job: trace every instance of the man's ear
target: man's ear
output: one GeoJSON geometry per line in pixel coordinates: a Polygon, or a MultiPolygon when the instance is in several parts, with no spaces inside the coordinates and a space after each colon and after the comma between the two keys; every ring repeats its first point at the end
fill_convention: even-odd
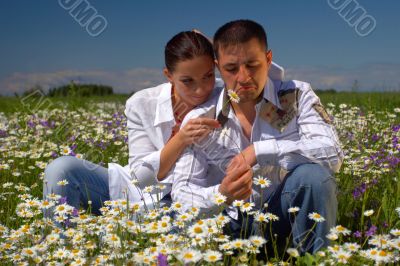
{"type": "Polygon", "coordinates": [[[215,59],[214,62],[218,70],[220,71],[220,67],[217,59],[215,59]]]}
{"type": "Polygon", "coordinates": [[[267,50],[265,56],[266,54],[266,59],[269,66],[272,62],[272,50],[267,50]]]}
{"type": "Polygon", "coordinates": [[[163,71],[164,76],[166,77],[168,81],[172,83],[173,79],[172,80],[172,75],[168,70],[167,68],[164,68],[163,71]]]}

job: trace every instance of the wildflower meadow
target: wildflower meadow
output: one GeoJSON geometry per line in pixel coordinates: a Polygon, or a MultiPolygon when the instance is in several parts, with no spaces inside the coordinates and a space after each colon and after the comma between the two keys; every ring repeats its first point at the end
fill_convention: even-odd
{"type": "MultiPolygon", "coordinates": [[[[44,170],[51,161],[61,156],[74,156],[106,166],[113,161],[125,166],[128,162],[128,154],[126,120],[124,113],[124,103],[128,96],[115,96],[84,98],[51,98],[33,93],[22,98],[10,97],[0,98],[0,265],[339,265],[343,264],[356,265],[397,265],[400,257],[400,93],[321,93],[321,99],[327,110],[332,115],[345,155],[344,162],[340,171],[336,176],[339,206],[337,224],[326,237],[331,240],[331,245],[315,254],[304,254],[295,246],[288,245],[282,252],[268,252],[266,244],[274,244],[274,235],[267,237],[269,228],[279,217],[274,214],[255,209],[251,203],[238,201],[232,203],[243,213],[252,216],[259,226],[261,234],[247,234],[234,238],[225,230],[230,218],[222,213],[210,218],[201,217],[196,208],[184,211],[179,201],[163,208],[157,205],[146,208],[139,204],[124,200],[104,202],[100,216],[90,215],[90,208],[77,210],[66,204],[65,199],[53,194],[44,200],[42,195],[44,170]],[[43,218],[43,211],[54,208],[54,219],[43,218]]],[[[264,189],[268,189],[268,177],[256,176],[253,181],[264,189]]],[[[309,218],[315,224],[324,222],[324,217],[317,213],[310,213],[309,218]]],[[[287,211],[295,217],[299,209],[294,206],[287,211]]],[[[223,195],[216,195],[215,202],[223,204],[223,195]]],[[[148,187],[143,193],[150,192],[157,187],[148,187]]],[[[59,182],[59,186],[69,186],[68,182],[59,182]]]]}

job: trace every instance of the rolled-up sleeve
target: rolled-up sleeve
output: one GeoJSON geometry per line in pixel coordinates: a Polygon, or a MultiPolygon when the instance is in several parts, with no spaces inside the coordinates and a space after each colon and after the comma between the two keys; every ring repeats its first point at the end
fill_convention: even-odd
{"type": "Polygon", "coordinates": [[[254,142],[255,153],[258,163],[263,166],[268,165],[280,166],[289,171],[293,169],[297,166],[304,163],[318,163],[324,166],[332,172],[338,172],[342,163],[343,155],[337,135],[334,126],[330,122],[328,117],[323,117],[324,114],[319,113],[315,107],[316,105],[324,112],[321,106],[320,101],[307,82],[307,87],[303,89],[298,103],[298,111],[297,122],[300,140],[271,139],[254,142]]]}
{"type": "Polygon", "coordinates": [[[147,133],[143,124],[143,119],[139,114],[140,104],[135,105],[135,101],[127,103],[125,113],[127,120],[128,137],[129,157],[129,167],[132,178],[136,178],[138,181],[138,187],[143,188],[158,183],[157,176],[160,165],[160,158],[161,150],[157,149],[147,133]]]}
{"type": "Polygon", "coordinates": [[[184,209],[188,209],[192,207],[198,208],[201,214],[208,216],[219,213],[221,211],[221,207],[214,202],[215,195],[218,193],[219,185],[204,187],[195,184],[192,180],[196,179],[200,180],[206,178],[208,166],[204,153],[197,151],[193,146],[187,148],[176,163],[175,167],[171,173],[172,177],[172,189],[171,196],[173,201],[181,203],[184,207],[184,209]]]}

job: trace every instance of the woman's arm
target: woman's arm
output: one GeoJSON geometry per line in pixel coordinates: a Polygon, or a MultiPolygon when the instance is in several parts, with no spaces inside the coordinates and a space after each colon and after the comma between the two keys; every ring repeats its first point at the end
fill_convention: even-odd
{"type": "Polygon", "coordinates": [[[185,148],[189,145],[195,143],[208,135],[214,128],[218,128],[220,126],[217,120],[208,118],[196,118],[188,121],[188,123],[182,128],[168,141],[161,151],[160,160],[160,166],[159,171],[157,177],[160,182],[167,174],[173,166],[180,156],[185,148]]]}
{"type": "Polygon", "coordinates": [[[156,140],[152,140],[145,128],[146,127],[143,123],[143,119],[138,110],[144,110],[139,107],[141,103],[141,98],[136,101],[132,101],[126,106],[125,113],[127,120],[128,135],[129,157],[129,167],[132,178],[137,179],[139,188],[143,188],[155,184],[159,181],[163,180],[183,151],[186,147],[205,136],[214,128],[218,127],[219,124],[216,120],[207,118],[200,118],[192,119],[171,138],[160,151],[153,143],[156,140]]]}

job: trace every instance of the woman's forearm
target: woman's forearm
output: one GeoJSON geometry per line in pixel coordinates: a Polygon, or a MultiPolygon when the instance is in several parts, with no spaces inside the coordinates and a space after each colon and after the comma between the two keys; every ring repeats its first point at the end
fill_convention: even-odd
{"type": "Polygon", "coordinates": [[[157,179],[160,181],[164,179],[170,170],[178,159],[185,148],[186,148],[187,144],[184,143],[179,136],[179,132],[169,140],[163,148],[160,155],[160,166],[159,171],[157,175],[157,179]]]}

